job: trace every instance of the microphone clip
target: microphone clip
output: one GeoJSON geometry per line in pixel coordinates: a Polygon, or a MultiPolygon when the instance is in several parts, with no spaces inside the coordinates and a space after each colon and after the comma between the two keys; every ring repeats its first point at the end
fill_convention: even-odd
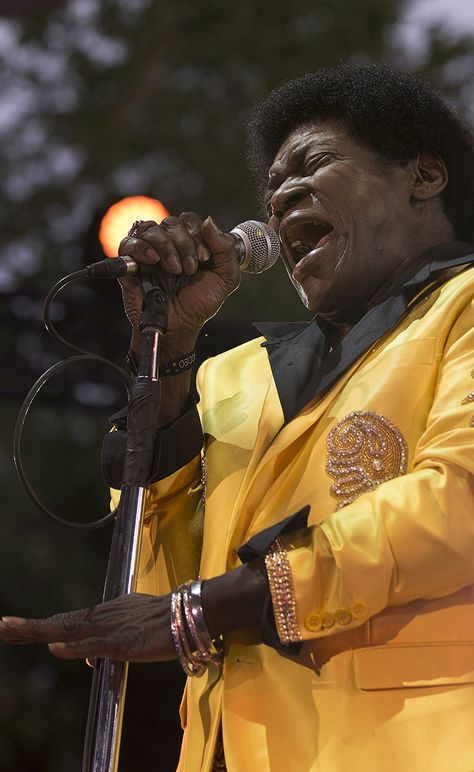
{"type": "Polygon", "coordinates": [[[162,288],[152,286],[144,295],[144,301],[139,324],[139,328],[142,333],[144,329],[148,327],[158,328],[163,334],[167,331],[168,315],[168,302],[169,298],[162,288]]]}

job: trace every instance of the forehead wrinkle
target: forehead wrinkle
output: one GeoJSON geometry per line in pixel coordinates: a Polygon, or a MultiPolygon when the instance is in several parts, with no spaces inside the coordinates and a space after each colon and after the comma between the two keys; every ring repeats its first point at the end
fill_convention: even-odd
{"type": "Polygon", "coordinates": [[[299,147],[293,147],[290,145],[284,148],[283,152],[280,158],[276,157],[269,170],[268,175],[268,186],[281,184],[289,175],[292,171],[296,171],[299,165],[306,154],[308,148],[299,140],[299,147]]]}

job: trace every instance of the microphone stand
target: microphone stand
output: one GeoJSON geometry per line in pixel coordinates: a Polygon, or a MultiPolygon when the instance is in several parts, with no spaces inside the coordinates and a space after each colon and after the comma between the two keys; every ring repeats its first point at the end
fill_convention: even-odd
{"type": "MultiPolygon", "coordinates": [[[[147,292],[143,280],[144,302],[140,326],[143,336],[143,344],[137,376],[132,387],[128,408],[127,440],[120,502],[115,522],[103,596],[104,602],[125,594],[133,593],[136,589],[146,492],[151,477],[154,460],[160,401],[159,362],[160,337],[167,329],[168,300],[170,292],[147,282],[147,292]]],[[[105,658],[95,661],[89,706],[83,757],[82,772],[117,772],[128,669],[128,663],[105,658]]],[[[166,277],[167,284],[173,278],[176,287],[176,278],[166,277]]]]}

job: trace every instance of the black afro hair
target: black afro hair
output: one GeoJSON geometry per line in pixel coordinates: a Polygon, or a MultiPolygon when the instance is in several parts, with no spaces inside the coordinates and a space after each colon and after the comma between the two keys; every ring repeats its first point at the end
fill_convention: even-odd
{"type": "Polygon", "coordinates": [[[436,154],[443,159],[448,171],[449,181],[442,195],[444,210],[454,229],[456,238],[474,242],[474,135],[462,118],[431,85],[417,77],[396,71],[388,66],[374,64],[361,66],[342,65],[335,68],[325,68],[285,83],[270,93],[266,99],[253,109],[248,126],[249,162],[262,190],[265,186],[268,170],[280,146],[293,130],[302,125],[321,122],[333,122],[345,129],[350,136],[361,144],[377,152],[382,161],[403,166],[420,153],[436,154]]]}

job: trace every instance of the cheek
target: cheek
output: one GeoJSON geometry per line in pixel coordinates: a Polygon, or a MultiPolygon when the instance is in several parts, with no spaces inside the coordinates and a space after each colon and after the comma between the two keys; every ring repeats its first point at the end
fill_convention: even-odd
{"type": "Polygon", "coordinates": [[[268,217],[267,223],[271,229],[272,228],[278,235],[279,229],[279,221],[274,215],[268,217]]]}

